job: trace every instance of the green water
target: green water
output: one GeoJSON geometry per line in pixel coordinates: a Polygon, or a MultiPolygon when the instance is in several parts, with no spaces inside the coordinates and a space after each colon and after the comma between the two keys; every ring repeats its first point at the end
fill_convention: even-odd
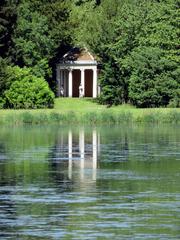
{"type": "Polygon", "coordinates": [[[42,239],[86,239],[180,239],[180,128],[176,126],[128,126],[91,128],[87,127],[78,127],[36,126],[34,127],[1,127],[0,132],[0,239],[4,240],[9,239],[31,240],[42,239]]]}

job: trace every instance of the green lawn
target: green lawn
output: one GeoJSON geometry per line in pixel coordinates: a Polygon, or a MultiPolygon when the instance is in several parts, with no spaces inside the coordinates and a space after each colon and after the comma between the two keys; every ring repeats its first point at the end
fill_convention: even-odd
{"type": "Polygon", "coordinates": [[[55,122],[64,124],[65,123],[83,123],[87,124],[91,123],[96,124],[106,123],[111,124],[119,124],[123,122],[142,122],[165,123],[180,123],[180,109],[160,108],[138,109],[130,105],[126,104],[109,108],[106,106],[95,103],[93,99],[66,98],[57,98],[55,101],[55,105],[53,109],[24,110],[0,110],[0,123],[3,124],[10,123],[10,124],[33,123],[37,124],[40,123],[48,123],[55,122]]]}
{"type": "Polygon", "coordinates": [[[123,112],[129,112],[133,114],[133,115],[140,116],[143,114],[163,114],[168,113],[174,110],[180,113],[180,107],[179,109],[167,108],[137,108],[129,104],[125,104],[116,106],[112,106],[111,108],[107,108],[107,106],[98,104],[92,99],[88,99],[70,98],[57,98],[55,101],[55,108],[54,108],[56,111],[66,113],[70,111],[77,112],[78,114],[81,113],[93,112],[95,113],[108,112],[116,114],[123,112]]]}
{"type": "Polygon", "coordinates": [[[81,112],[96,111],[100,111],[106,109],[106,106],[101,105],[96,103],[91,99],[87,98],[82,99],[76,98],[56,98],[55,103],[55,110],[62,112],[73,111],[81,112]]]}

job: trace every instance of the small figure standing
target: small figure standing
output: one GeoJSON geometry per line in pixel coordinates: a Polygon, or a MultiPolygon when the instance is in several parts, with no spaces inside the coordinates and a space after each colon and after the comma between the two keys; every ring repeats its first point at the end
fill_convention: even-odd
{"type": "Polygon", "coordinates": [[[83,96],[83,89],[82,84],[80,84],[79,89],[79,97],[82,98],[83,96]]]}
{"type": "Polygon", "coordinates": [[[63,97],[64,97],[64,89],[63,85],[61,85],[60,90],[60,96],[63,97]]]}

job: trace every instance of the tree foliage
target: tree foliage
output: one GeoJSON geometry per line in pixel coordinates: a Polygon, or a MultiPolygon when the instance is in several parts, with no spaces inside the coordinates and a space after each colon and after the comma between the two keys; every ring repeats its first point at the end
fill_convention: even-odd
{"type": "Polygon", "coordinates": [[[129,98],[133,104],[139,107],[151,107],[166,106],[177,96],[178,92],[179,84],[180,84],[179,77],[180,70],[175,62],[169,59],[165,58],[162,50],[158,48],[148,47],[142,47],[136,49],[131,53],[131,57],[129,61],[129,65],[131,68],[131,75],[129,81],[129,98]]]}
{"type": "MultiPolygon", "coordinates": [[[[118,86],[121,86],[123,90],[122,98],[120,102],[125,101],[125,102],[129,101],[140,107],[167,106],[170,101],[177,96],[177,92],[180,88],[179,75],[179,37],[178,39],[179,31],[178,21],[179,19],[178,10],[176,1],[168,0],[166,1],[147,1],[149,2],[138,1],[133,4],[131,3],[125,3],[121,9],[114,28],[114,38],[107,48],[107,54],[109,58],[107,62],[111,66],[112,62],[116,63],[114,68],[111,67],[111,72],[118,72],[119,76],[116,80],[118,86]]],[[[115,104],[118,99],[117,94],[113,96],[115,104]]],[[[108,82],[107,73],[104,76],[104,82],[108,82]]],[[[106,94],[103,90],[103,95],[106,94]]]]}
{"type": "MultiPolygon", "coordinates": [[[[15,106],[9,101],[8,105],[6,100],[9,99],[9,90],[11,94],[12,99],[12,91],[14,85],[14,81],[16,82],[15,86],[23,84],[28,85],[23,81],[21,82],[19,77],[17,84],[17,79],[11,79],[10,70],[7,65],[10,63],[5,58],[11,59],[11,65],[17,65],[23,69],[25,68],[32,74],[34,79],[37,77],[48,80],[52,77],[52,71],[50,65],[51,62],[61,48],[71,43],[70,31],[67,30],[69,26],[68,20],[68,16],[70,9],[68,9],[68,4],[71,1],[47,0],[40,1],[36,0],[23,0],[19,1],[13,0],[7,0],[5,1],[1,1],[0,18],[0,31],[1,35],[0,42],[0,48],[3,64],[0,68],[1,77],[0,78],[0,94],[1,92],[0,101],[2,102],[1,106],[15,106]],[[14,21],[13,15],[14,13],[16,17],[16,21],[14,21]],[[7,41],[7,35],[8,37],[12,41],[7,41]],[[5,90],[8,95],[4,96],[5,90]],[[13,6],[14,10],[12,11],[13,6]]],[[[44,79],[44,84],[48,84],[45,81],[44,79]]],[[[28,106],[24,104],[24,108],[28,106]]],[[[16,94],[21,93],[16,91],[16,94]]],[[[31,91],[34,89],[30,87],[31,91]]],[[[20,77],[24,80],[23,76],[20,77]]],[[[37,107],[41,106],[37,104],[37,107]]]]}
{"type": "Polygon", "coordinates": [[[9,47],[12,43],[12,36],[14,28],[14,26],[16,22],[16,7],[18,3],[18,0],[1,0],[0,5],[0,56],[3,57],[7,57],[8,55],[9,47]]]}
{"type": "Polygon", "coordinates": [[[54,67],[59,58],[68,50],[73,46],[87,47],[91,51],[96,54],[98,60],[102,65],[100,81],[102,92],[100,99],[100,103],[115,104],[120,104],[125,102],[129,102],[139,107],[179,106],[180,84],[179,80],[180,46],[179,36],[180,34],[180,19],[179,10],[180,4],[179,0],[100,0],[30,0],[2,0],[0,4],[0,50],[2,66],[0,66],[0,85],[1,101],[4,105],[4,92],[10,88],[13,81],[9,75],[9,71],[7,65],[17,65],[22,68],[26,67],[34,76],[46,79],[55,90],[55,82],[54,67]]]}

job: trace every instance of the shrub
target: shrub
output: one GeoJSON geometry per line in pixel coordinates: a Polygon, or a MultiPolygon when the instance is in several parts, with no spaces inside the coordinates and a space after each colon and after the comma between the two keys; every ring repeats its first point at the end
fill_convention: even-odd
{"type": "Polygon", "coordinates": [[[18,109],[23,108],[27,109],[48,108],[52,108],[54,104],[54,94],[50,89],[47,82],[42,78],[39,78],[30,74],[29,75],[21,76],[23,78],[18,78],[11,84],[10,88],[6,91],[5,90],[6,103],[8,107],[18,109]]]}

